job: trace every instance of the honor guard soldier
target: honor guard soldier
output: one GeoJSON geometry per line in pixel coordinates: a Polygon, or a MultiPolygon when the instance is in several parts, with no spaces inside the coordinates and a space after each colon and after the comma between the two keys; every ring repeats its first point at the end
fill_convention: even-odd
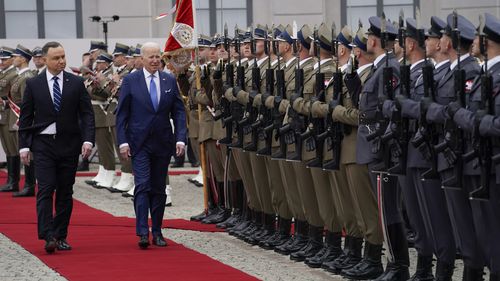
{"type": "Polygon", "coordinates": [[[479,243],[477,229],[475,228],[469,193],[475,186],[474,177],[478,171],[473,167],[473,163],[463,161],[462,154],[466,154],[465,147],[470,148],[471,135],[464,133],[452,119],[459,102],[461,107],[470,105],[467,97],[471,92],[473,82],[480,74],[480,68],[476,60],[469,54],[475,35],[475,27],[470,21],[455,12],[447,16],[447,25],[440,40],[441,53],[447,54],[451,63],[448,71],[437,84],[435,101],[431,98],[424,98],[422,104],[427,120],[435,124],[439,138],[434,152],[438,153],[437,170],[440,174],[441,184],[444,190],[457,247],[462,255],[464,264],[464,280],[481,280],[485,262],[479,243]]]}
{"type": "Polygon", "coordinates": [[[287,98],[281,102],[287,110],[287,114],[284,121],[290,123],[290,128],[291,140],[287,146],[287,160],[293,160],[293,162],[288,162],[282,166],[282,178],[284,182],[285,191],[290,209],[294,218],[294,233],[286,243],[275,247],[274,251],[284,255],[288,255],[298,251],[308,244],[309,238],[309,225],[303,203],[302,191],[311,187],[310,172],[300,161],[302,158],[302,151],[295,146],[296,140],[300,135],[304,126],[304,119],[300,113],[293,109],[291,101],[294,96],[310,99],[314,94],[314,73],[313,68],[315,60],[310,53],[313,32],[308,25],[304,25],[297,33],[298,46],[297,50],[298,64],[299,69],[294,78],[294,86],[293,93],[287,93],[287,98]]]}
{"type": "Polygon", "coordinates": [[[410,80],[408,92],[409,96],[401,94],[396,96],[396,102],[403,116],[409,118],[409,133],[407,169],[405,176],[399,176],[399,182],[401,186],[405,204],[410,223],[416,233],[415,246],[418,254],[416,274],[412,277],[421,280],[433,280],[432,265],[433,254],[437,257],[436,280],[451,280],[456,251],[455,241],[448,238],[453,236],[450,218],[447,210],[443,210],[446,200],[439,176],[435,168],[436,158],[429,148],[430,142],[424,140],[429,140],[434,128],[423,119],[421,107],[421,102],[424,97],[434,97],[434,84],[442,77],[442,66],[449,67],[449,63],[439,55],[439,39],[442,35],[442,30],[446,27],[446,23],[434,16],[431,19],[431,26],[425,35],[423,27],[417,26],[416,20],[406,19],[406,38],[404,43],[406,58],[411,65],[409,76],[410,80]],[[438,64],[436,70],[426,55],[434,59],[438,64]]]}
{"type": "Polygon", "coordinates": [[[96,144],[99,155],[99,170],[97,176],[91,180],[85,182],[97,188],[111,187],[115,173],[115,158],[113,140],[113,136],[109,127],[108,114],[106,107],[108,103],[109,93],[104,90],[106,85],[111,79],[113,71],[112,65],[113,59],[111,55],[103,51],[96,59],[96,74],[86,81],[87,90],[91,96],[95,119],[96,137],[96,144]]]}
{"type": "MultiPolygon", "coordinates": [[[[466,148],[465,150],[463,171],[464,179],[463,191],[469,196],[477,243],[490,271],[490,280],[499,280],[500,267],[498,263],[500,259],[500,247],[495,243],[500,232],[500,195],[497,183],[499,177],[497,161],[499,154],[498,146],[499,142],[498,134],[495,138],[490,137],[491,133],[481,135],[480,125],[482,117],[487,114],[492,115],[498,114],[498,94],[500,83],[500,35],[499,31],[500,21],[494,16],[487,13],[484,18],[480,14],[480,25],[478,29],[479,47],[484,60],[480,76],[476,76],[473,83],[465,104],[455,101],[448,105],[448,113],[458,127],[464,131],[466,148]]],[[[482,280],[483,271],[482,267],[469,268],[464,274],[466,280],[482,280]]],[[[466,262],[466,267],[470,265],[466,262]]]]}
{"type": "Polygon", "coordinates": [[[13,64],[14,60],[13,54],[16,50],[4,46],[0,48],[0,96],[2,99],[2,103],[0,107],[0,139],[7,158],[7,169],[8,175],[6,184],[0,187],[0,192],[14,192],[19,191],[20,169],[20,160],[17,141],[17,132],[12,132],[11,129],[9,95],[10,91],[17,74],[16,68],[13,64]]]}
{"type": "Polygon", "coordinates": [[[359,98],[359,120],[356,155],[357,164],[368,165],[373,192],[379,199],[379,210],[387,244],[387,254],[389,261],[386,271],[382,275],[381,253],[382,245],[378,244],[365,243],[365,256],[356,266],[342,272],[344,277],[356,279],[405,280],[409,278],[408,265],[409,267],[408,249],[403,221],[400,211],[400,192],[397,185],[397,178],[384,174],[378,174],[378,181],[375,172],[385,168],[380,164],[385,164],[383,155],[387,155],[391,152],[383,150],[381,137],[386,131],[386,122],[382,115],[382,103],[386,96],[393,93],[389,92],[397,89],[399,82],[399,63],[392,52],[387,51],[393,47],[398,31],[383,17],[369,17],[370,26],[368,30],[367,53],[374,57],[374,67],[365,82],[359,98]],[[385,78],[384,82],[384,72],[388,74],[385,78]]]}
{"type": "Polygon", "coordinates": [[[135,61],[136,57],[135,59],[134,55],[136,51],[136,49],[134,46],[130,46],[127,55],[124,57],[126,57],[126,61],[127,67],[126,67],[129,73],[134,69],[135,61]]]}
{"type": "Polygon", "coordinates": [[[37,46],[32,51],[33,57],[32,57],[34,65],[35,65],[36,69],[34,70],[34,74],[37,75],[41,73],[42,71],[46,69],[46,66],[44,58],[43,60],[42,48],[37,46]]]}
{"type": "MultiPolygon", "coordinates": [[[[17,45],[15,52],[13,53],[14,59],[13,65],[17,68],[17,75],[13,81],[10,93],[10,100],[9,98],[10,107],[9,126],[12,133],[16,135],[18,128],[18,123],[21,103],[22,103],[24,93],[26,86],[26,80],[35,76],[33,72],[29,68],[29,63],[33,55],[30,50],[21,45],[17,45]]],[[[32,160],[29,165],[24,165],[25,183],[22,191],[13,193],[13,197],[30,197],[35,195],[35,187],[36,183],[34,165],[32,160]]]]}
{"type": "MultiPolygon", "coordinates": [[[[485,63],[492,78],[492,84],[494,91],[490,93],[490,96],[486,96],[489,104],[489,108],[482,111],[475,112],[476,124],[479,124],[479,133],[483,136],[491,138],[492,158],[493,171],[490,175],[489,196],[489,201],[485,202],[479,202],[472,205],[475,219],[478,215],[487,220],[478,229],[477,234],[490,236],[482,236],[480,243],[484,252],[484,246],[487,246],[486,256],[489,261],[487,265],[490,271],[490,281],[499,281],[500,271],[498,267],[500,248],[500,244],[495,242],[499,234],[499,225],[498,214],[500,214],[500,196],[499,192],[500,182],[500,165],[498,165],[498,161],[500,153],[500,145],[499,141],[500,133],[500,98],[498,84],[500,60],[500,45],[499,20],[492,15],[486,14],[485,19],[485,26],[482,32],[485,34],[487,47],[486,53],[483,52],[485,59],[485,63]]],[[[475,224],[482,221],[476,219],[475,224]]]]}
{"type": "MultiPolygon", "coordinates": [[[[371,187],[367,166],[356,164],[356,142],[359,111],[358,112],[359,91],[350,92],[347,83],[338,84],[335,79],[343,79],[337,72],[330,82],[326,90],[327,94],[325,103],[317,101],[312,104],[312,114],[313,118],[332,116],[332,122],[342,122],[342,126],[332,126],[331,130],[337,130],[344,136],[337,136],[337,140],[332,140],[332,151],[326,152],[323,160],[324,166],[328,168],[325,160],[329,155],[331,159],[333,150],[340,149],[340,153],[334,153],[341,158],[329,160],[338,162],[338,170],[330,174],[333,190],[334,204],[347,232],[343,254],[334,259],[326,260],[318,265],[333,273],[339,273],[356,265],[361,259],[361,248],[364,235],[372,244],[381,244],[383,239],[378,217],[377,203],[371,187]],[[341,141],[340,145],[334,145],[337,141],[341,141]],[[341,86],[340,90],[333,89],[341,86]]],[[[355,38],[356,45],[352,45],[352,36],[348,27],[344,27],[336,38],[338,60],[342,74],[347,75],[346,80],[352,79],[356,81],[355,87],[360,88],[371,69],[371,59],[366,54],[366,37],[361,26],[355,38]],[[357,75],[350,48],[355,47],[354,51],[362,62],[361,71],[357,75]],[[354,79],[353,76],[359,77],[354,79]]]]}
{"type": "Polygon", "coordinates": [[[299,183],[299,193],[309,227],[308,234],[309,238],[307,244],[297,251],[290,254],[291,259],[297,261],[303,261],[307,258],[314,257],[323,247],[323,230],[326,225],[329,244],[340,244],[340,234],[342,226],[333,203],[332,187],[330,185],[329,173],[321,169],[322,160],[316,157],[321,153],[323,146],[318,140],[317,136],[322,132],[323,119],[311,118],[310,101],[318,100],[325,96],[325,87],[335,71],[336,65],[333,60],[332,37],[332,30],[322,23],[314,33],[314,54],[318,60],[313,67],[314,76],[312,76],[314,96],[308,96],[304,94],[303,98],[296,94],[290,99],[294,109],[308,119],[306,123],[305,130],[300,136],[303,140],[302,162],[297,164],[308,168],[298,177],[299,183]],[[311,191],[311,182],[314,187],[311,191]]]}
{"type": "Polygon", "coordinates": [[[90,58],[90,62],[89,67],[93,68],[96,61],[99,55],[103,52],[107,52],[107,48],[108,48],[107,44],[101,41],[91,41],[90,50],[89,48],[90,58]]]}
{"type": "MultiPolygon", "coordinates": [[[[116,140],[116,131],[115,127],[116,121],[115,112],[117,105],[119,90],[123,79],[129,72],[126,56],[129,52],[129,46],[120,43],[116,43],[113,53],[113,66],[116,67],[116,71],[112,76],[112,80],[108,80],[106,87],[103,90],[108,97],[107,114],[107,122],[111,132],[113,144],[115,148],[117,155],[119,155],[119,149],[116,140]]],[[[131,161],[127,161],[120,158],[121,166],[121,175],[119,180],[115,183],[112,181],[110,185],[102,185],[112,192],[127,192],[134,187],[134,178],[132,172],[131,161]]]]}
{"type": "Polygon", "coordinates": [[[133,57],[135,58],[134,62],[134,66],[133,70],[130,71],[132,72],[137,71],[137,70],[142,68],[143,66],[142,58],[141,54],[141,50],[142,46],[141,44],[137,44],[135,48],[135,53],[134,51],[133,57]]]}

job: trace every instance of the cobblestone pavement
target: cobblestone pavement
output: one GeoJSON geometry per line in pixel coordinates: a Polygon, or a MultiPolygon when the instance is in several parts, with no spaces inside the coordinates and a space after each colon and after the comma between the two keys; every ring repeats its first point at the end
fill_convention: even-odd
{"type": "MultiPolygon", "coordinates": [[[[270,251],[266,251],[256,246],[253,247],[225,233],[207,233],[179,230],[165,229],[163,234],[168,238],[187,247],[197,251],[263,280],[312,280],[343,280],[338,276],[332,275],[320,269],[311,269],[303,263],[292,262],[289,257],[280,255],[270,251]]],[[[54,280],[66,280],[62,276],[45,265],[38,259],[0,233],[0,280],[41,280],[45,281],[54,280]]],[[[116,216],[122,216],[135,217],[131,200],[115,193],[111,193],[106,190],[97,190],[83,183],[86,178],[77,178],[74,197],[90,206],[110,213],[116,216]]],[[[181,218],[188,219],[191,215],[199,213],[202,209],[202,190],[187,182],[188,178],[193,176],[184,175],[169,177],[172,189],[173,206],[166,208],[165,218],[181,218]]],[[[458,259],[453,280],[461,280],[462,262],[458,259]]],[[[410,271],[415,272],[416,254],[412,248],[410,254],[412,266],[410,271]]],[[[71,244],[71,227],[69,240],[71,244]]]]}

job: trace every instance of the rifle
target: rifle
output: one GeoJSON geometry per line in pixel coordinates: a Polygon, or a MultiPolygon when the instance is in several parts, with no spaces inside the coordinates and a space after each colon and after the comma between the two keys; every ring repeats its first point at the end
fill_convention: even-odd
{"type": "MultiPolygon", "coordinates": [[[[230,147],[235,148],[242,148],[243,144],[243,140],[244,134],[242,126],[239,126],[239,122],[243,117],[244,112],[243,111],[243,107],[236,101],[232,101],[230,105],[231,109],[231,121],[237,132],[237,138],[236,142],[230,144],[230,147]]],[[[237,87],[233,89],[233,94],[236,95],[238,90],[240,89],[244,90],[245,86],[245,70],[241,63],[241,57],[240,44],[241,44],[240,40],[236,36],[235,41],[235,51],[239,54],[236,78],[236,83],[237,87]]],[[[238,29],[236,25],[235,30],[235,34],[237,34],[238,29]]],[[[224,120],[224,124],[225,123],[230,120],[224,120]]]]}
{"type": "MultiPolygon", "coordinates": [[[[295,144],[295,153],[289,153],[286,151],[286,147],[282,147],[280,151],[285,151],[286,155],[286,159],[289,161],[302,161],[302,140],[299,135],[305,130],[305,120],[304,116],[303,116],[293,109],[293,104],[290,104],[288,111],[288,116],[291,121],[281,127],[279,131],[280,139],[280,146],[284,146],[288,145],[295,144]]],[[[303,98],[304,71],[300,66],[300,55],[298,49],[299,40],[296,40],[293,46],[297,61],[295,72],[295,94],[303,98]]]]}
{"type": "MultiPolygon", "coordinates": [[[[458,128],[452,119],[446,119],[444,126],[445,135],[444,137],[444,141],[438,144],[434,148],[437,153],[443,153],[451,169],[455,169],[453,175],[442,181],[443,188],[456,189],[461,189],[462,187],[461,175],[463,170],[463,163],[462,158],[457,156],[464,154],[464,136],[463,131],[458,128]]],[[[461,68],[460,55],[460,32],[457,27],[458,17],[456,10],[453,11],[453,22],[452,39],[453,47],[456,51],[457,55],[457,65],[453,74],[454,76],[454,84],[455,100],[460,102],[463,107],[466,103],[465,98],[465,71],[461,68]]]]}
{"type": "MultiPolygon", "coordinates": [[[[431,162],[431,167],[426,171],[422,173],[422,181],[429,179],[439,179],[439,175],[437,171],[437,156],[433,148],[436,143],[437,145],[437,134],[435,126],[427,121],[426,116],[426,112],[422,110],[419,120],[420,126],[411,142],[414,147],[420,151],[420,152],[427,161],[431,162]]],[[[424,51],[425,62],[422,71],[424,90],[424,98],[428,99],[429,98],[435,103],[435,84],[432,64],[428,61],[426,53],[424,29],[420,28],[420,24],[418,22],[420,18],[420,13],[418,9],[416,12],[417,16],[417,38],[418,44],[424,51]]]]}
{"type": "MultiPolygon", "coordinates": [[[[265,147],[258,150],[256,155],[264,155],[268,156],[271,155],[272,140],[274,129],[274,110],[266,108],[264,103],[267,96],[274,95],[274,88],[275,74],[271,64],[271,48],[273,49],[273,53],[278,54],[277,41],[276,43],[274,32],[274,27],[272,27],[273,33],[272,39],[273,40],[269,41],[266,36],[265,47],[265,51],[269,58],[268,63],[268,67],[266,70],[266,91],[263,96],[262,103],[260,107],[260,117],[258,123],[254,124],[258,130],[258,136],[259,140],[264,141],[265,147]]],[[[280,65],[279,56],[278,57],[278,67],[276,80],[279,85],[278,79],[280,79],[279,74],[280,65]]]]}
{"type": "Polygon", "coordinates": [[[385,51],[385,65],[383,69],[383,74],[384,90],[378,97],[380,102],[378,108],[376,115],[377,121],[375,131],[367,135],[366,139],[370,142],[371,141],[377,139],[376,143],[377,147],[373,148],[378,151],[381,149],[386,150],[383,154],[383,161],[376,166],[373,172],[378,173],[387,173],[387,169],[390,168],[391,162],[391,155],[388,150],[389,148],[386,141],[383,139],[388,123],[384,117],[382,111],[383,105],[383,101],[385,101],[386,95],[389,99],[393,99],[393,91],[394,91],[392,82],[393,70],[389,65],[389,52],[387,47],[387,43],[389,40],[389,35],[386,29],[386,20],[385,13],[382,13],[381,22],[381,46],[385,51]]]}
{"type": "MultiPolygon", "coordinates": [[[[479,122],[476,122],[473,133],[473,150],[470,152],[462,156],[464,162],[467,163],[478,157],[478,164],[480,167],[481,172],[480,179],[480,186],[469,193],[470,199],[473,200],[488,200],[490,197],[490,181],[492,165],[492,153],[493,155],[492,141],[491,137],[485,136],[481,136],[479,132],[479,122]]],[[[485,111],[486,114],[494,114],[494,99],[492,93],[492,78],[488,71],[488,61],[486,37],[483,31],[484,27],[484,20],[482,14],[479,17],[480,24],[479,29],[480,52],[484,57],[484,71],[481,76],[481,98],[478,110],[485,111]]]]}
{"type": "MultiPolygon", "coordinates": [[[[386,151],[386,153],[391,154],[391,166],[387,170],[388,174],[404,175],[406,174],[409,134],[409,119],[402,116],[400,107],[397,111],[393,111],[390,120],[390,126],[388,132],[382,136],[382,141],[385,143],[392,139],[395,143],[388,145],[391,147],[390,151],[386,151]]],[[[406,50],[405,46],[406,34],[406,30],[404,24],[404,15],[402,9],[399,18],[399,29],[398,31],[399,43],[403,51],[403,62],[400,66],[401,82],[401,93],[408,98],[410,97],[410,66],[406,64],[406,50]]],[[[387,94],[387,98],[390,100],[394,100],[394,93],[392,88],[387,94]]],[[[392,87],[392,76],[383,78],[386,84],[391,83],[391,89],[392,87]],[[389,81],[384,79],[391,79],[389,81]]]]}
{"type": "MultiPolygon", "coordinates": [[[[309,117],[309,124],[305,132],[301,136],[302,141],[305,142],[306,147],[306,151],[311,151],[316,150],[315,157],[306,163],[306,167],[315,168],[322,168],[323,160],[323,143],[324,139],[318,138],[325,129],[325,126],[323,118],[313,118],[310,110],[309,117]]],[[[315,78],[315,89],[317,100],[321,102],[325,102],[325,74],[321,72],[321,63],[318,31],[316,28],[314,31],[314,53],[318,60],[318,69],[315,78]]]]}
{"type": "MultiPolygon", "coordinates": [[[[272,154],[272,158],[279,159],[286,159],[286,150],[282,150],[284,148],[286,149],[286,145],[283,144],[282,139],[279,134],[279,130],[282,125],[283,121],[284,115],[279,112],[279,104],[284,97],[286,97],[285,75],[285,71],[281,68],[280,61],[280,56],[279,52],[275,52],[278,56],[278,68],[276,71],[276,83],[277,91],[275,96],[274,105],[272,112],[272,123],[266,129],[266,148],[271,152],[272,142],[272,138],[275,137],[280,140],[280,149],[276,153],[272,154]],[[273,134],[276,130],[276,135],[273,134]]],[[[278,48],[276,45],[276,51],[278,48]]]]}
{"type": "MultiPolygon", "coordinates": [[[[340,166],[341,145],[344,135],[344,125],[340,122],[333,122],[332,112],[328,112],[325,122],[327,130],[318,138],[325,138],[327,146],[327,152],[332,151],[332,159],[328,161],[323,161],[323,170],[339,170],[340,166]]],[[[335,35],[335,23],[332,24],[332,43],[331,43],[336,59],[336,71],[333,75],[333,96],[332,100],[336,100],[340,106],[341,105],[342,99],[342,73],[339,66],[339,43],[335,35]]]]}
{"type": "MultiPolygon", "coordinates": [[[[223,126],[226,130],[226,136],[218,142],[222,144],[231,144],[232,140],[233,128],[233,121],[231,113],[231,104],[226,98],[220,98],[221,113],[213,117],[215,121],[216,121],[222,118],[223,122],[223,126]]],[[[225,24],[224,29],[224,47],[228,55],[228,61],[225,68],[226,73],[226,79],[224,87],[223,86],[224,91],[223,96],[226,89],[234,87],[234,69],[232,64],[230,61],[231,56],[230,47],[230,41],[228,37],[228,31],[227,24],[225,24]]],[[[236,29],[235,31],[235,37],[238,36],[236,29]]]]}
{"type": "Polygon", "coordinates": [[[253,125],[258,116],[258,112],[253,106],[253,101],[256,95],[259,93],[261,81],[260,76],[260,69],[257,65],[256,48],[255,38],[253,36],[253,26],[251,32],[250,46],[251,52],[254,57],[254,62],[252,70],[252,89],[249,94],[249,100],[246,106],[246,111],[243,119],[239,122],[239,126],[243,126],[243,134],[245,135],[252,134],[252,140],[248,145],[243,144],[243,149],[246,151],[257,151],[257,146],[258,136],[255,132],[253,125]]]}

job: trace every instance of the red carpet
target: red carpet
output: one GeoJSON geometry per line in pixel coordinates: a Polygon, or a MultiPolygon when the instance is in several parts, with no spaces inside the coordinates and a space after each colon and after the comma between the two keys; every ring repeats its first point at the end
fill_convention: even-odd
{"type": "MultiPolygon", "coordinates": [[[[197,175],[198,173],[198,169],[194,170],[178,169],[169,169],[168,174],[169,176],[184,175],[197,175]]],[[[85,172],[77,172],[76,176],[79,177],[94,177],[98,174],[97,173],[96,171],[89,171],[85,172]]],[[[121,176],[121,172],[119,170],[117,173],[117,176],[121,176]]]]}
{"type": "MultiPolygon", "coordinates": [[[[134,219],[121,217],[116,217],[88,206],[75,200],[73,216],[69,231],[69,241],[73,247],[73,251],[65,252],[57,252],[52,255],[47,255],[43,249],[44,242],[37,239],[36,224],[35,202],[34,198],[12,198],[10,193],[0,194],[0,232],[19,244],[52,268],[69,280],[222,280],[257,280],[256,278],[169,240],[169,246],[165,248],[152,247],[147,250],[139,250],[137,244],[137,237],[135,236],[134,219]]],[[[187,229],[196,225],[202,231],[199,227],[212,227],[190,222],[183,220],[169,220],[165,222],[167,227],[187,229]]]]}

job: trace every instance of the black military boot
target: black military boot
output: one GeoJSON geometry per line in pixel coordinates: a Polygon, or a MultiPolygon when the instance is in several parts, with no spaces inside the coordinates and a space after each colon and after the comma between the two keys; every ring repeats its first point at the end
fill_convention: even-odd
{"type": "Polygon", "coordinates": [[[408,281],[433,281],[434,277],[432,273],[432,262],[433,256],[426,256],[418,255],[416,272],[415,273],[408,281]]]}
{"type": "Polygon", "coordinates": [[[261,230],[262,224],[262,212],[257,211],[253,211],[255,212],[252,212],[252,223],[245,229],[241,231],[236,234],[236,237],[242,240],[244,240],[248,237],[252,235],[256,232],[261,230]]]}
{"type": "Polygon", "coordinates": [[[227,229],[226,230],[229,234],[230,235],[235,236],[236,234],[237,233],[243,230],[249,226],[252,222],[252,210],[248,207],[244,209],[241,220],[234,226],[227,229]]]}
{"type": "Polygon", "coordinates": [[[334,260],[323,263],[321,267],[327,271],[335,274],[339,274],[343,269],[347,269],[351,268],[361,261],[361,251],[363,239],[361,238],[357,238],[350,236],[346,236],[344,243],[344,249],[341,254],[334,260]]]}
{"type": "Polygon", "coordinates": [[[216,225],[217,228],[225,229],[229,227],[231,227],[235,225],[239,222],[241,218],[242,208],[241,203],[238,197],[238,185],[239,185],[238,181],[234,181],[236,182],[231,182],[231,188],[229,189],[230,197],[230,204],[233,209],[233,211],[230,217],[226,220],[216,225]]]}
{"type": "Polygon", "coordinates": [[[291,219],[285,219],[281,217],[279,217],[278,222],[278,229],[273,236],[266,240],[259,242],[259,246],[264,249],[269,250],[271,250],[288,242],[291,236],[290,234],[291,226],[291,219]]]}
{"type": "Polygon", "coordinates": [[[276,228],[276,215],[274,214],[269,214],[263,213],[263,226],[261,231],[260,232],[255,234],[247,239],[246,242],[252,245],[256,245],[260,243],[262,241],[272,238],[277,231],[276,228]]]}
{"type": "Polygon", "coordinates": [[[275,252],[279,253],[283,255],[289,255],[294,252],[297,252],[307,244],[309,240],[308,234],[309,230],[309,226],[306,221],[296,220],[295,225],[295,234],[292,239],[288,241],[292,243],[286,243],[282,245],[275,248],[275,252]]]}
{"type": "Polygon", "coordinates": [[[224,221],[228,218],[230,217],[231,213],[230,209],[226,208],[225,204],[224,189],[224,183],[222,182],[216,182],[216,186],[218,195],[217,206],[217,212],[210,216],[208,216],[201,221],[202,223],[207,224],[215,224],[220,223],[224,221]]]}
{"type": "Polygon", "coordinates": [[[305,246],[298,251],[291,254],[289,259],[296,261],[303,261],[307,258],[312,257],[318,253],[323,247],[323,230],[324,230],[323,226],[313,226],[309,225],[309,240],[306,246],[305,246]]]}
{"type": "Polygon", "coordinates": [[[454,265],[445,263],[438,260],[436,266],[436,281],[452,281],[452,277],[454,270],[454,265]]]}
{"type": "Polygon", "coordinates": [[[395,223],[387,226],[388,234],[389,238],[393,251],[393,261],[388,263],[385,272],[378,278],[374,281],[404,281],[409,279],[409,263],[408,244],[406,234],[403,223],[395,223]]]}
{"type": "Polygon", "coordinates": [[[484,270],[481,267],[480,269],[469,267],[471,266],[464,265],[463,276],[462,281],[483,281],[484,270]]]}
{"type": "MultiPolygon", "coordinates": [[[[213,199],[212,192],[211,188],[207,188],[208,196],[208,210],[203,210],[200,214],[189,217],[191,221],[201,221],[206,218],[210,216],[213,216],[216,212],[220,211],[215,207],[217,207],[213,199]]],[[[211,182],[209,178],[206,179],[207,183],[211,182]]]]}
{"type": "Polygon", "coordinates": [[[7,167],[8,177],[7,182],[4,186],[0,187],[0,192],[14,192],[19,191],[20,166],[20,156],[10,156],[12,157],[7,157],[7,167]]]}
{"type": "Polygon", "coordinates": [[[312,268],[320,268],[323,263],[331,262],[338,258],[342,254],[341,241],[341,236],[342,236],[341,232],[333,232],[327,231],[325,238],[325,242],[323,248],[313,256],[306,259],[305,263],[312,268]]]}
{"type": "Polygon", "coordinates": [[[383,272],[383,267],[381,261],[382,245],[375,245],[365,241],[364,256],[362,260],[357,264],[351,268],[342,270],[340,273],[343,277],[351,279],[360,280],[369,280],[378,278],[383,272]]]}
{"type": "Polygon", "coordinates": [[[29,166],[24,165],[25,177],[25,183],[22,191],[17,192],[13,193],[13,197],[30,197],[35,196],[35,187],[36,183],[34,165],[33,161],[31,161],[29,166]]]}

